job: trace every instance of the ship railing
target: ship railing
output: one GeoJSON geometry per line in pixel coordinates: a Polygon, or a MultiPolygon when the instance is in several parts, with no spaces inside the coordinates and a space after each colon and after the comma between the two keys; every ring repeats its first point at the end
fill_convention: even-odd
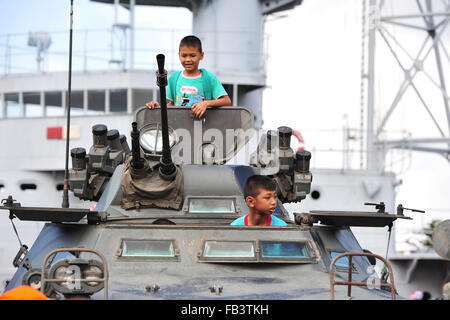
{"type": "MultiPolygon", "coordinates": [[[[156,70],[156,63],[147,57],[163,52],[167,59],[166,70],[179,70],[180,66],[178,57],[179,47],[179,41],[185,36],[193,32],[189,29],[161,28],[133,28],[133,34],[130,33],[130,28],[113,28],[73,29],[73,35],[75,43],[73,50],[73,71],[84,72],[99,70],[131,70],[135,69],[156,70]]],[[[68,43],[69,31],[54,31],[52,32],[16,33],[0,34],[0,74],[4,75],[22,73],[67,72],[68,43]],[[30,39],[36,39],[38,45],[30,46],[30,39]],[[45,40],[45,44],[40,43],[45,40]]],[[[248,72],[264,75],[266,71],[269,35],[248,31],[222,31],[221,36],[246,43],[245,39],[253,39],[251,46],[241,49],[232,49],[224,50],[214,44],[204,47],[207,57],[204,63],[208,63],[207,69],[216,72],[222,70],[240,72],[243,67],[248,72]]],[[[218,33],[214,31],[200,31],[203,36],[208,39],[215,39],[218,33]]]]}

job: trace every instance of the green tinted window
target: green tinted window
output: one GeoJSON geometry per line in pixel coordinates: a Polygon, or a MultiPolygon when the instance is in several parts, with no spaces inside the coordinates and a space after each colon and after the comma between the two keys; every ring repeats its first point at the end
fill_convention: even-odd
{"type": "Polygon", "coordinates": [[[196,199],[190,199],[189,206],[189,213],[213,213],[217,212],[234,214],[235,210],[234,199],[229,199],[200,198],[196,199]]]}
{"type": "Polygon", "coordinates": [[[150,257],[148,258],[157,257],[175,257],[173,241],[169,240],[123,240],[122,253],[121,257],[150,257]]]}
{"type": "Polygon", "coordinates": [[[206,241],[204,246],[203,257],[206,258],[255,258],[254,246],[254,242],[217,241],[206,241]]]}
{"type": "Polygon", "coordinates": [[[300,242],[261,242],[261,257],[264,258],[310,258],[306,243],[300,242]]]}

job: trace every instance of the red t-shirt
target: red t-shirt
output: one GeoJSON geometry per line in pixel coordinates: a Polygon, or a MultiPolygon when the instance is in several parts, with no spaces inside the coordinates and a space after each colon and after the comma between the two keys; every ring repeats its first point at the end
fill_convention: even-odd
{"type": "MultiPolygon", "coordinates": [[[[245,226],[248,226],[248,220],[249,214],[247,214],[244,219],[244,222],[245,226]]],[[[267,222],[267,226],[270,226],[271,224],[272,216],[270,215],[269,214],[267,222]]]]}

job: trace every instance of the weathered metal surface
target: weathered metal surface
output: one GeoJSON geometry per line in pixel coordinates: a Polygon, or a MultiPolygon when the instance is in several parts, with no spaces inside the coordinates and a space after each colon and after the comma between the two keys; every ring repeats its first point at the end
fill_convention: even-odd
{"type": "Polygon", "coordinates": [[[444,220],[437,225],[434,229],[433,233],[432,238],[433,247],[440,256],[445,259],[450,260],[450,220],[444,220]]]}
{"type": "MultiPolygon", "coordinates": [[[[83,224],[48,224],[36,243],[30,251],[29,257],[34,265],[40,265],[51,248],[73,245],[80,247],[92,248],[104,255],[108,268],[109,278],[108,287],[110,299],[227,299],[329,299],[329,282],[326,270],[328,269],[328,251],[331,243],[317,244],[312,233],[317,227],[305,229],[295,225],[285,228],[255,227],[232,227],[216,222],[211,225],[206,225],[200,222],[192,224],[179,224],[175,218],[176,225],[153,225],[149,224],[137,226],[115,225],[110,223],[91,226],[83,224]],[[263,264],[233,263],[207,263],[199,261],[197,254],[204,240],[257,240],[310,241],[313,248],[315,262],[306,264],[278,263],[263,264]],[[175,239],[180,255],[178,261],[162,261],[122,260],[117,255],[122,238],[131,238],[138,239],[175,239]],[[219,295],[209,289],[215,285],[223,288],[219,295]],[[157,283],[159,290],[151,290],[157,283]]],[[[378,290],[357,290],[357,295],[363,299],[386,299],[385,292],[378,290]]],[[[369,277],[365,270],[369,267],[369,262],[355,261],[360,280],[369,277]]],[[[12,288],[21,281],[25,269],[22,265],[10,284],[12,288]]],[[[359,247],[349,233],[346,240],[340,238],[344,247],[359,247]]],[[[336,230],[322,230],[321,233],[328,233],[330,238],[336,239],[334,234],[336,230]]],[[[102,299],[103,293],[99,292],[93,297],[102,299]]],[[[340,277],[345,277],[346,272],[338,271],[340,277]]],[[[339,232],[350,233],[350,230],[341,230],[339,232]]]]}

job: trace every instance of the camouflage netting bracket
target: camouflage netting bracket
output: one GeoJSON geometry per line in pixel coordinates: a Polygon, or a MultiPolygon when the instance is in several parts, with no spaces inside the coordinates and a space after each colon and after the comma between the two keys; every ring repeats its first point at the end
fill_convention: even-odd
{"type": "Polygon", "coordinates": [[[132,158],[130,154],[127,158],[125,162],[121,185],[123,195],[122,198],[122,208],[127,210],[130,209],[144,207],[150,207],[169,208],[179,210],[181,209],[183,202],[183,173],[181,168],[177,166],[177,173],[175,179],[172,181],[163,180],[159,175],[158,165],[154,167],[152,171],[148,173],[146,177],[139,179],[133,178],[131,174],[131,169],[130,164],[132,158]]]}

